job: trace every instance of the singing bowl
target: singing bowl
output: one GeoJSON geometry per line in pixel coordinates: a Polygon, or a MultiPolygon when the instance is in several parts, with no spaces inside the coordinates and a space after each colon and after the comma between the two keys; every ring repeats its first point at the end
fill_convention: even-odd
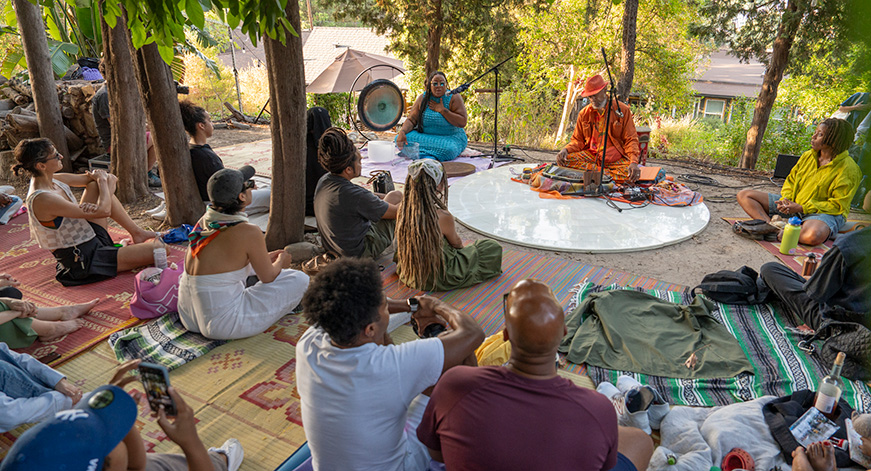
{"type": "Polygon", "coordinates": [[[378,79],[366,85],[360,93],[357,104],[358,116],[365,126],[375,131],[385,131],[394,127],[404,114],[405,102],[398,86],[389,80],[385,79],[378,79]]]}

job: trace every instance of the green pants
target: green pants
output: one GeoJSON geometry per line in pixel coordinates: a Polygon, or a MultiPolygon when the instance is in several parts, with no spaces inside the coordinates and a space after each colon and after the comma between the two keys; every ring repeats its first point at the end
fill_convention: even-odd
{"type": "Polygon", "coordinates": [[[365,245],[361,257],[376,259],[393,243],[396,221],[392,219],[381,219],[378,223],[371,225],[365,236],[365,245]]]}

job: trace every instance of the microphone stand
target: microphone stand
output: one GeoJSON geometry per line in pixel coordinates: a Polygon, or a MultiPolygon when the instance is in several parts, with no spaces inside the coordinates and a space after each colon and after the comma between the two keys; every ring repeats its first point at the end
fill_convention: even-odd
{"type": "Polygon", "coordinates": [[[477,77],[468,82],[461,85],[451,91],[452,94],[461,93],[467,90],[471,84],[482,78],[491,72],[495,73],[495,106],[494,127],[493,154],[483,154],[482,157],[492,156],[493,162],[512,161],[519,161],[523,159],[517,157],[511,156],[509,148],[506,146],[505,152],[498,149],[498,129],[499,89],[499,67],[516,56],[512,55],[502,61],[489,69],[477,77]]]}
{"type": "Polygon", "coordinates": [[[607,59],[604,47],[602,47],[601,51],[606,69],[608,74],[610,87],[608,93],[608,102],[606,108],[604,132],[605,135],[602,144],[601,161],[597,162],[600,166],[599,177],[598,179],[599,183],[598,187],[594,190],[596,196],[604,196],[609,207],[615,209],[622,214],[622,208],[619,208],[608,196],[602,181],[604,173],[604,168],[606,161],[606,154],[609,138],[609,131],[612,105],[616,95],[616,89],[607,59]]]}

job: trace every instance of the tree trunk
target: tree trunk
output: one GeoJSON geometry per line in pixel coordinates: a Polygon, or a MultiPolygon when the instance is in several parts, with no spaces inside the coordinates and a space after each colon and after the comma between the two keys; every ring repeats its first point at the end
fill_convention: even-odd
{"type": "MultiPolygon", "coordinates": [[[[270,94],[273,182],[278,182],[271,187],[270,212],[266,235],[267,249],[273,250],[282,248],[288,244],[302,241],[304,233],[306,142],[306,99],[304,70],[301,37],[286,33],[286,45],[265,36],[264,42],[270,94]]],[[[300,21],[298,0],[289,0],[286,7],[287,18],[294,29],[300,32],[300,21]]]]}
{"type": "Polygon", "coordinates": [[[803,16],[798,11],[796,0],[789,0],[787,6],[782,15],[778,33],[773,45],[771,59],[764,75],[762,87],[756,103],[750,127],[747,132],[746,142],[740,162],[740,168],[755,168],[761,147],[762,141],[777,94],[778,88],[788,63],[790,51],[797,31],[803,16]]]}
{"type": "Polygon", "coordinates": [[[635,47],[637,34],[636,33],[636,28],[639,0],[625,0],[624,5],[624,12],[622,22],[623,33],[622,40],[621,69],[621,75],[617,87],[617,91],[618,99],[628,103],[634,77],[635,47]]]}
{"type": "Polygon", "coordinates": [[[119,18],[115,28],[110,28],[106,22],[101,20],[104,53],[106,86],[112,85],[108,88],[110,110],[111,138],[111,172],[118,177],[116,195],[122,203],[132,203],[149,193],[146,181],[146,157],[145,116],[132,54],[132,44],[129,31],[126,26],[126,13],[119,18]]]}
{"type": "Polygon", "coordinates": [[[426,16],[427,18],[428,29],[426,41],[426,54],[425,71],[427,79],[434,71],[439,70],[440,54],[440,44],[443,30],[442,7],[442,0],[430,0],[429,6],[431,8],[426,16]]]}
{"type": "MultiPolygon", "coordinates": [[[[22,45],[24,50],[37,112],[37,117],[41,136],[50,139],[59,153],[65,156],[70,155],[65,136],[63,121],[52,67],[46,40],[46,33],[40,13],[39,7],[27,0],[13,0],[13,5],[17,17],[22,45]]],[[[70,159],[63,159],[63,165],[64,171],[71,171],[72,165],[70,159]]]]}
{"type": "Polygon", "coordinates": [[[177,95],[170,67],[162,59],[154,42],[135,51],[138,77],[142,97],[148,117],[154,145],[157,150],[160,173],[166,199],[167,218],[169,225],[194,224],[204,212],[204,207],[198,191],[193,173],[187,137],[185,133],[178,103],[177,95]]]}

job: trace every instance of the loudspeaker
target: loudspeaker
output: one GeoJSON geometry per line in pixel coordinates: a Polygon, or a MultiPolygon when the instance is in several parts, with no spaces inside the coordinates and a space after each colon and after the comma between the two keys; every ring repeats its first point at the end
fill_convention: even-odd
{"type": "Polygon", "coordinates": [[[394,127],[404,114],[405,101],[397,85],[386,79],[379,79],[367,84],[360,93],[357,104],[358,116],[365,126],[375,131],[385,131],[394,127]]]}

